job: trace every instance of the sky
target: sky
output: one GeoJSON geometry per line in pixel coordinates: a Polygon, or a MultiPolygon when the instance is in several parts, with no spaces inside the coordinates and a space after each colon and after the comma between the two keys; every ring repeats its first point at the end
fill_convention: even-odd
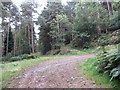
{"type": "MultiPolygon", "coordinates": [[[[37,4],[42,5],[42,7],[38,7],[42,9],[46,5],[46,2],[47,0],[33,0],[38,3],[37,4]]],[[[30,0],[12,0],[14,2],[14,4],[19,7],[20,7],[20,6],[23,2],[30,1],[30,0]]],[[[32,1],[32,0],[31,0],[32,1]]]]}
{"type": "MultiPolygon", "coordinates": [[[[16,6],[20,6],[22,2],[30,1],[34,1],[38,3],[36,4],[42,5],[43,8],[47,3],[47,0],[12,0],[15,4],[16,6]]],[[[66,4],[66,1],[71,1],[69,0],[62,0],[62,3],[65,4],[66,4]]],[[[58,1],[56,0],[48,0],[51,1],[58,1]]]]}

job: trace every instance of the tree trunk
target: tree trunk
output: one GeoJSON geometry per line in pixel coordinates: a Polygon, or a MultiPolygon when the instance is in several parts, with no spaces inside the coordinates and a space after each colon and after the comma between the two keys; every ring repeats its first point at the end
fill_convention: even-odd
{"type": "MultiPolygon", "coordinates": [[[[27,28],[28,34],[28,38],[29,48],[31,45],[30,34],[30,25],[26,26],[29,28],[27,28]]],[[[31,49],[30,47],[30,51],[31,53],[31,49]]]]}
{"type": "Polygon", "coordinates": [[[57,19],[57,31],[58,29],[57,34],[58,37],[57,38],[57,43],[61,42],[60,41],[60,32],[59,28],[60,30],[59,21],[57,19]]]}
{"type": "MultiPolygon", "coordinates": [[[[20,55],[20,45],[21,47],[20,43],[20,39],[19,37],[18,44],[18,55],[20,55]]],[[[18,33],[20,34],[20,31],[21,27],[19,25],[19,29],[18,33]]]]}
{"type": "Polygon", "coordinates": [[[110,0],[106,0],[107,4],[108,11],[109,13],[109,17],[112,13],[112,2],[111,4],[110,0]]]}
{"type": "Polygon", "coordinates": [[[15,25],[16,27],[15,28],[14,39],[14,56],[16,56],[16,36],[17,24],[15,25]]]}
{"type": "MultiPolygon", "coordinates": [[[[7,36],[7,40],[6,51],[6,55],[8,58],[8,48],[9,44],[8,46],[9,38],[9,34],[10,26],[10,22],[8,22],[8,29],[7,36]]],[[[10,21],[10,20],[9,19],[9,21],[10,21]]]]}
{"type": "Polygon", "coordinates": [[[14,38],[14,56],[16,56],[16,33],[15,31],[14,38]]]}
{"type": "MultiPolygon", "coordinates": [[[[100,24],[98,24],[97,29],[98,27],[98,35],[101,35],[101,31],[100,24]]],[[[98,11],[97,16],[97,18],[98,22],[99,22],[100,16],[98,11]]]]}
{"type": "Polygon", "coordinates": [[[18,50],[18,54],[19,56],[21,52],[20,51],[21,44],[20,39],[19,37],[19,41],[18,50]]]}
{"type": "Polygon", "coordinates": [[[35,51],[34,46],[34,40],[33,29],[33,25],[31,25],[31,31],[32,43],[32,53],[36,52],[35,51]]]}

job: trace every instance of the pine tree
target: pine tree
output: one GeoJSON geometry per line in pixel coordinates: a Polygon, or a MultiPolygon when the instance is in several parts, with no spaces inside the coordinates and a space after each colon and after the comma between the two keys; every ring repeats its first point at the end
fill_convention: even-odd
{"type": "Polygon", "coordinates": [[[38,21],[38,22],[40,26],[39,30],[40,28],[39,39],[39,47],[41,47],[40,52],[41,50],[42,54],[46,54],[46,52],[50,51],[52,48],[51,43],[52,39],[50,35],[49,34],[52,29],[51,30],[50,24],[53,19],[56,18],[57,13],[58,14],[62,14],[63,12],[63,7],[61,3],[62,2],[47,2],[47,7],[43,9],[45,10],[42,11],[42,14],[39,16],[38,21]]]}
{"type": "MultiPolygon", "coordinates": [[[[9,31],[8,46],[8,53],[11,53],[13,50],[14,43],[13,34],[11,30],[11,27],[9,31]]],[[[8,34],[7,32],[4,40],[4,53],[5,57],[6,55],[7,51],[6,53],[7,43],[7,35],[8,37],[7,33],[8,34]]]]}

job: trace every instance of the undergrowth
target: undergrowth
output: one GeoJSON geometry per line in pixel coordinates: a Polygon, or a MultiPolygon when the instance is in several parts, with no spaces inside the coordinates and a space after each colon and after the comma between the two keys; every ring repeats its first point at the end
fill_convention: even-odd
{"type": "Polygon", "coordinates": [[[113,88],[117,90],[120,90],[120,83],[116,80],[114,80],[110,81],[111,78],[110,77],[108,73],[99,73],[99,72],[96,68],[95,63],[96,65],[96,58],[91,58],[89,59],[80,66],[82,68],[83,74],[84,75],[88,78],[92,80],[94,84],[95,82],[96,85],[100,85],[98,86],[105,88],[103,87],[108,88],[113,88]]]}

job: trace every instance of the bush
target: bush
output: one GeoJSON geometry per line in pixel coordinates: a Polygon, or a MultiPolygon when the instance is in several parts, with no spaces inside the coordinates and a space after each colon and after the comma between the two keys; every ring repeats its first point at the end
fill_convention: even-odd
{"type": "Polygon", "coordinates": [[[116,31],[109,33],[100,34],[102,35],[98,37],[95,41],[96,42],[101,46],[109,45],[112,44],[116,44],[120,43],[119,35],[120,31],[120,30],[116,30],[116,31]]]}
{"type": "Polygon", "coordinates": [[[36,58],[38,58],[43,54],[41,52],[37,52],[39,53],[31,54],[32,55],[36,58]]]}
{"type": "Polygon", "coordinates": [[[65,47],[61,47],[59,54],[62,55],[72,54],[71,53],[71,52],[69,48],[65,47]]]}
{"type": "Polygon", "coordinates": [[[47,52],[46,55],[58,55],[60,53],[60,49],[54,49],[52,50],[47,52]]]}
{"type": "Polygon", "coordinates": [[[31,55],[27,54],[22,55],[18,56],[12,57],[11,53],[9,53],[7,58],[5,55],[4,57],[0,57],[0,62],[4,63],[5,62],[9,62],[7,61],[12,62],[17,61],[25,59],[34,59],[39,57],[40,55],[40,53],[32,54],[31,55]]]}
{"type": "Polygon", "coordinates": [[[22,60],[22,57],[18,56],[16,57],[11,57],[10,61],[12,62],[22,60]]]}
{"type": "Polygon", "coordinates": [[[22,57],[22,59],[35,59],[35,56],[34,55],[24,54],[22,57]]]}
{"type": "Polygon", "coordinates": [[[8,59],[7,57],[6,57],[1,57],[0,61],[3,63],[9,60],[8,59]]]}
{"type": "Polygon", "coordinates": [[[117,52],[117,51],[110,53],[106,53],[102,54],[97,57],[97,63],[96,61],[97,70],[101,73],[109,73],[109,74],[111,78],[112,81],[112,79],[116,79],[120,80],[120,54],[118,53],[117,52]]]}
{"type": "Polygon", "coordinates": [[[109,41],[110,43],[111,44],[116,44],[120,43],[120,42],[119,36],[120,30],[117,30],[113,32],[109,35],[110,37],[109,41]]]}
{"type": "Polygon", "coordinates": [[[11,57],[12,57],[12,54],[10,53],[8,53],[8,57],[4,56],[3,58],[2,56],[0,61],[2,61],[2,63],[7,62],[9,62],[11,57]]]}

